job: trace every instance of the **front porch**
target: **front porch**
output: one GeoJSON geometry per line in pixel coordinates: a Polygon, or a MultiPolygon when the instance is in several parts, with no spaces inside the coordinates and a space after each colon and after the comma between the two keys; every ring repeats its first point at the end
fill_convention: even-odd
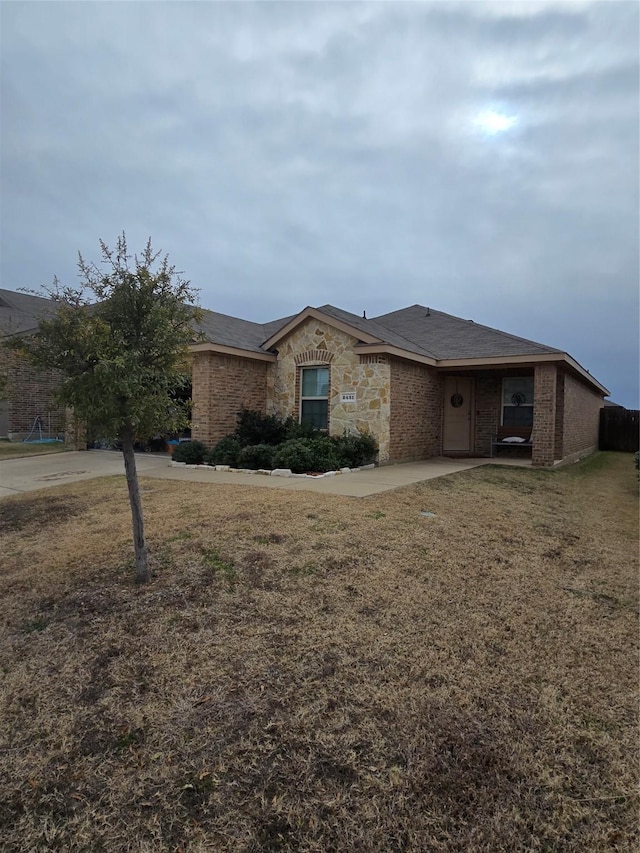
{"type": "Polygon", "coordinates": [[[486,457],[497,463],[532,465],[536,467],[551,467],[562,458],[563,412],[563,377],[555,364],[542,364],[534,366],[527,365],[491,370],[487,368],[446,375],[444,383],[442,452],[445,457],[460,458],[486,457]]]}

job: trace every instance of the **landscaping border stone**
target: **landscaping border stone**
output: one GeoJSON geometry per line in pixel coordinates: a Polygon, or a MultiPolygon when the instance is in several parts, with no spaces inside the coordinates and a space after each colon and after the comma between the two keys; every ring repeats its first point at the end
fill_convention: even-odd
{"type": "Polygon", "coordinates": [[[191,469],[200,469],[218,472],[239,473],[256,475],[318,479],[332,477],[339,475],[358,472],[375,468],[375,463],[373,463],[355,468],[344,467],[337,470],[314,474],[295,474],[289,469],[274,469],[270,471],[266,469],[245,469],[233,468],[227,465],[188,464],[171,460],[170,466],[191,469]]]}

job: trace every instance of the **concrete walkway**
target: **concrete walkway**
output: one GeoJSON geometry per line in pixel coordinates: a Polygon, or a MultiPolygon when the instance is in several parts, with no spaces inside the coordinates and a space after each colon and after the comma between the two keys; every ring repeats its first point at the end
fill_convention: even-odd
{"type": "Polygon", "coordinates": [[[274,477],[265,475],[210,471],[195,469],[172,467],[162,470],[158,469],[148,472],[148,476],[207,483],[242,484],[261,487],[357,497],[364,497],[418,482],[462,471],[485,464],[490,460],[483,459],[460,460],[438,458],[425,461],[384,466],[367,470],[321,478],[274,477]]]}
{"type": "MultiPolygon", "coordinates": [[[[450,459],[441,457],[419,462],[391,465],[332,477],[313,479],[273,477],[267,475],[220,472],[210,469],[172,467],[168,455],[136,454],[138,472],[142,476],[188,482],[243,485],[359,497],[363,497],[430,479],[444,476],[487,464],[496,464],[497,460],[484,458],[468,459],[450,459]]],[[[0,461],[0,498],[21,493],[104,476],[124,475],[123,455],[110,451],[92,451],[60,453],[0,461]]],[[[498,463],[528,467],[532,464],[527,460],[506,460],[498,463]]]]}

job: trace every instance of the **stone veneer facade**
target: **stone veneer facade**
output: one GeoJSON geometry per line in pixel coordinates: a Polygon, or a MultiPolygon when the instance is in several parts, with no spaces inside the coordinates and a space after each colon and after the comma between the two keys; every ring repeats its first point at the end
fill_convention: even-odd
{"type": "Polygon", "coordinates": [[[325,323],[314,320],[307,320],[279,342],[277,361],[267,366],[267,413],[283,417],[299,415],[300,388],[300,374],[303,367],[328,366],[330,375],[329,406],[329,434],[334,435],[368,432],[376,436],[379,444],[379,462],[389,462],[390,432],[390,365],[386,356],[372,355],[359,355],[354,349],[357,339],[325,323]],[[340,395],[344,393],[356,393],[355,403],[342,403],[340,395]]]}

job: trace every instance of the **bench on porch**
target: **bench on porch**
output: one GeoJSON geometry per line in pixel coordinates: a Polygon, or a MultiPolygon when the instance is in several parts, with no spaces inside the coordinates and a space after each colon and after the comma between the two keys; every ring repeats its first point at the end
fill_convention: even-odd
{"type": "Polygon", "coordinates": [[[531,439],[532,433],[531,427],[519,427],[499,426],[496,434],[491,443],[491,457],[496,456],[497,449],[501,447],[516,448],[532,448],[533,446],[531,439]],[[523,439],[522,441],[512,442],[507,440],[514,437],[523,439]]]}

